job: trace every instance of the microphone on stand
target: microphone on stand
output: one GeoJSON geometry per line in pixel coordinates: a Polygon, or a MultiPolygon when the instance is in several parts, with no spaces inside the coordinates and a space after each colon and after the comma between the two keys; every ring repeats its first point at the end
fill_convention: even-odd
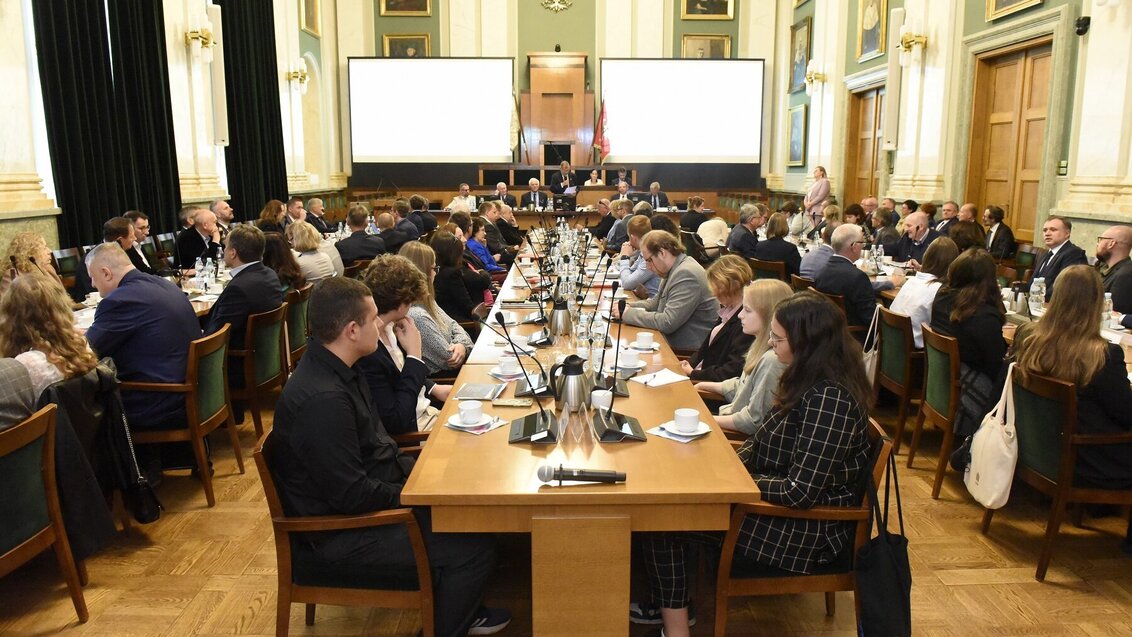
{"type": "MultiPolygon", "coordinates": [[[[518,348],[516,343],[511,340],[508,335],[500,331],[484,319],[479,319],[480,323],[511,345],[514,353],[533,359],[540,369],[543,369],[533,351],[525,348],[518,348]]],[[[531,395],[531,385],[525,375],[517,381],[515,397],[522,397],[531,395]]],[[[536,383],[537,395],[543,397],[554,397],[554,390],[550,388],[548,379],[543,378],[536,383]]],[[[550,343],[549,337],[543,337],[541,343],[545,345],[550,343]]],[[[527,345],[533,345],[529,341],[527,345]]]]}
{"type": "MultiPolygon", "coordinates": [[[[557,420],[553,414],[547,412],[536,394],[535,401],[539,412],[520,417],[512,421],[509,442],[528,441],[546,443],[554,443],[557,439],[557,420]]],[[[504,332],[505,338],[511,346],[517,359],[520,357],[518,348],[514,341],[510,338],[502,312],[496,311],[495,316],[496,320],[504,332]]],[[[551,386],[550,377],[536,357],[532,357],[546,381],[547,387],[551,386]]],[[[551,395],[557,400],[555,389],[550,387],[551,395]]]]}
{"type": "MultiPolygon", "coordinates": [[[[28,257],[29,262],[33,264],[42,274],[47,275],[47,274],[43,269],[37,262],[34,256],[30,255],[28,257]]],[[[15,263],[13,255],[13,266],[15,263]]]]}
{"type": "Polygon", "coordinates": [[[530,299],[532,299],[538,304],[537,313],[533,312],[527,315],[522,321],[523,323],[538,324],[546,324],[548,321],[544,308],[544,300],[541,292],[537,293],[535,291],[520,268],[517,268],[517,273],[524,282],[530,293],[530,299]]]}
{"type": "MultiPolygon", "coordinates": [[[[616,397],[620,395],[617,391],[613,391],[609,407],[603,411],[599,410],[594,416],[594,429],[599,442],[617,442],[626,440],[645,441],[645,436],[638,419],[628,414],[616,413],[613,410],[616,397]]],[[[614,368],[614,378],[616,378],[620,347],[618,345],[615,349],[614,368]]],[[[618,303],[619,311],[623,313],[626,305],[626,299],[621,299],[618,303]]],[[[621,329],[622,324],[619,322],[618,341],[620,341],[621,329]]],[[[627,391],[624,395],[628,395],[627,391]]]]}
{"type": "Polygon", "coordinates": [[[548,482],[558,481],[561,487],[563,481],[595,482],[602,483],[614,483],[625,482],[627,478],[625,473],[605,470],[581,469],[564,468],[561,464],[556,468],[549,465],[542,465],[537,471],[537,475],[542,482],[548,482]]]}
{"type": "MultiPolygon", "coordinates": [[[[595,384],[612,391],[614,396],[629,397],[629,389],[626,380],[619,377],[617,364],[619,359],[619,352],[621,348],[620,338],[623,321],[619,321],[618,340],[614,345],[615,352],[613,364],[613,371],[611,375],[606,375],[602,369],[600,374],[595,374],[595,384]]],[[[623,313],[626,305],[626,299],[610,301],[618,304],[619,312],[623,313]]],[[[608,342],[608,335],[612,321],[607,321],[605,338],[608,342]]],[[[616,295],[618,282],[614,282],[613,294],[616,295]]],[[[610,408],[612,411],[612,400],[610,408]]]]}

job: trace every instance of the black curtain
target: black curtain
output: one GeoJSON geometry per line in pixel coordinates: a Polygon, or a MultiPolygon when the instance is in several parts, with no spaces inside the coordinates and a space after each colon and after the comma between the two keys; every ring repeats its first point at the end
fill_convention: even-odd
{"type": "Polygon", "coordinates": [[[264,204],[271,199],[285,200],[287,196],[286,170],[279,93],[280,73],[277,66],[273,8],[271,0],[215,0],[223,8],[224,51],[230,143],[226,151],[227,176],[232,205],[239,219],[255,219],[264,204]]]}

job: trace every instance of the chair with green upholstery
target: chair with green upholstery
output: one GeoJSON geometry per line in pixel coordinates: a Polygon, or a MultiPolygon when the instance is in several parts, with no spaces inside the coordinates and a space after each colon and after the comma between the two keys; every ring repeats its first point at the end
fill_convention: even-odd
{"type": "Polygon", "coordinates": [[[288,303],[284,302],[274,310],[249,316],[246,329],[245,350],[229,350],[229,356],[244,360],[244,388],[230,388],[232,399],[247,401],[252,417],[257,438],[263,435],[261,407],[264,403],[268,393],[277,387],[281,387],[285,381],[288,355],[285,343],[285,328],[288,303]]]}
{"type": "MultiPolygon", "coordinates": [[[[1015,270],[1021,273],[1029,270],[1031,275],[1037,261],[1043,256],[1046,250],[1027,243],[1019,243],[1013,261],[1015,270]]],[[[1021,280],[1028,282],[1029,278],[1025,276],[1021,280]]]]}
{"type": "MultiPolygon", "coordinates": [[[[158,256],[158,250],[153,237],[147,237],[146,239],[138,244],[143,254],[149,262],[151,266],[157,266],[159,261],[158,256]]],[[[160,269],[159,267],[155,267],[155,269],[160,269]]]]}
{"type": "Polygon", "coordinates": [[[55,425],[56,405],[49,404],[19,424],[0,432],[0,500],[3,504],[5,521],[0,526],[0,577],[5,576],[49,548],[53,550],[80,622],[88,621],[88,611],[82,589],[80,573],[73,557],[61,513],[55,475],[55,425]]]}
{"type": "MultiPolygon", "coordinates": [[[[1132,444],[1132,433],[1081,434],[1077,432],[1077,397],[1075,384],[1035,374],[1023,375],[1016,370],[1013,375],[1013,403],[1018,450],[1018,458],[1015,477],[1052,498],[1051,507],[1034,578],[1044,581],[1060,526],[1070,503],[1132,505],[1132,490],[1104,489],[1077,485],[1074,478],[1078,451],[1084,446],[1132,444]]],[[[982,531],[987,534],[994,512],[993,508],[984,512],[982,531]]]]}
{"type": "Polygon", "coordinates": [[[293,372],[299,360],[306,351],[310,332],[307,318],[308,306],[313,284],[307,284],[306,286],[297,290],[291,290],[286,294],[287,307],[287,344],[289,371],[293,372]]]}
{"type": "Polygon", "coordinates": [[[60,277],[65,288],[70,290],[76,285],[76,273],[82,262],[82,257],[78,248],[67,248],[69,249],[56,250],[52,252],[55,271],[60,277]]]}
{"type": "Polygon", "coordinates": [[[912,467],[925,420],[943,431],[932,491],[932,499],[938,499],[944,474],[954,441],[953,429],[960,396],[960,365],[958,340],[938,333],[925,324],[922,328],[926,361],[920,413],[916,423],[908,453],[907,466],[912,467]]]}
{"type": "Polygon", "coordinates": [[[204,443],[205,436],[226,424],[240,474],[245,472],[241,448],[231,408],[227,379],[227,349],[230,325],[226,323],[223,328],[190,344],[184,383],[123,382],[119,386],[124,391],[146,391],[184,394],[185,398],[186,423],[184,427],[168,429],[142,427],[131,430],[135,444],[150,444],[183,441],[191,442],[209,508],[216,504],[204,443]]]}
{"type": "Polygon", "coordinates": [[[882,306],[880,310],[879,333],[879,363],[877,367],[877,377],[874,384],[890,391],[896,395],[899,403],[896,430],[894,436],[893,453],[897,454],[901,446],[909,408],[912,402],[919,399],[921,395],[923,367],[924,353],[914,348],[914,336],[910,317],[890,311],[882,306]]]}

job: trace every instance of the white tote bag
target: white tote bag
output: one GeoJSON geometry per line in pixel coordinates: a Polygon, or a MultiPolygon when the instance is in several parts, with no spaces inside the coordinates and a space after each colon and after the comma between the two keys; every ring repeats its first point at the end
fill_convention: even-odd
{"type": "Polygon", "coordinates": [[[866,375],[870,383],[875,387],[879,362],[880,351],[879,342],[879,318],[880,306],[878,305],[875,310],[865,341],[871,347],[863,352],[863,359],[866,375]]]}
{"type": "Polygon", "coordinates": [[[1018,445],[1015,427],[1015,411],[1013,402],[1012,377],[1015,363],[1009,367],[1001,397],[994,409],[985,416],[971,443],[971,460],[965,472],[964,481],[971,495],[987,509],[999,509],[1008,502],[1018,456],[1018,445]]]}

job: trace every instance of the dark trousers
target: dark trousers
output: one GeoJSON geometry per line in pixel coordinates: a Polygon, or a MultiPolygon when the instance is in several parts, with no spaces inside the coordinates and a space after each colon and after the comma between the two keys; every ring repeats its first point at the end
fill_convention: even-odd
{"type": "MultiPolygon", "coordinates": [[[[432,532],[430,510],[414,509],[425,543],[433,579],[435,632],[438,637],[465,637],[479,607],[485,583],[496,564],[494,537],[483,534],[459,533],[436,533],[432,532]]],[[[317,549],[321,556],[329,561],[411,572],[415,569],[415,560],[405,525],[396,525],[343,532],[318,544],[317,549]]]]}

